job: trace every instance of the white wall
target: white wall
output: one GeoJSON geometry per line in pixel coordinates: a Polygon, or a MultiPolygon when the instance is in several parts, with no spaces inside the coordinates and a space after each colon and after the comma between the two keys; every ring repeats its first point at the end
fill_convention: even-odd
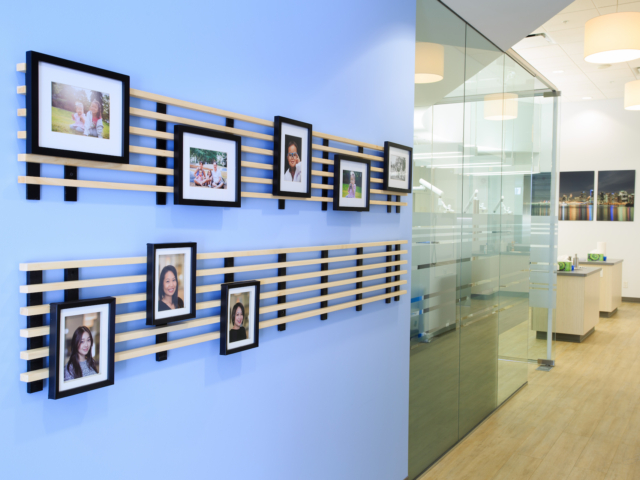
{"type": "MultiPolygon", "coordinates": [[[[604,100],[569,103],[563,104],[561,109],[560,136],[560,153],[557,171],[640,170],[640,112],[630,112],[623,109],[623,99],[604,100]]],[[[640,298],[640,244],[640,218],[636,214],[634,222],[559,221],[558,253],[583,256],[588,252],[596,248],[596,241],[607,241],[607,257],[624,259],[622,296],[640,298]],[[624,289],[625,281],[629,286],[624,289]]]]}

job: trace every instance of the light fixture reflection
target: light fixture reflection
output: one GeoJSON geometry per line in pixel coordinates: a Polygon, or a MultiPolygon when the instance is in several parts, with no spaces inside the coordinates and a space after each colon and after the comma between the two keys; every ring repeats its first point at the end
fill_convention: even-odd
{"type": "Polygon", "coordinates": [[[640,110],[640,80],[635,80],[625,84],[624,101],[624,108],[627,110],[640,110]]]}
{"type": "Polygon", "coordinates": [[[623,12],[599,16],[588,21],[585,25],[584,60],[590,63],[611,64],[625,62],[640,58],[640,12],[623,12]]]}
{"type": "Polygon", "coordinates": [[[443,80],[444,74],[444,46],[439,44],[424,42],[416,42],[416,49],[415,72],[415,83],[423,84],[424,83],[434,83],[443,80]]]}
{"type": "Polygon", "coordinates": [[[518,95],[514,93],[498,93],[484,96],[484,118],[487,120],[501,121],[506,120],[512,120],[517,118],[518,110],[518,95]]]}

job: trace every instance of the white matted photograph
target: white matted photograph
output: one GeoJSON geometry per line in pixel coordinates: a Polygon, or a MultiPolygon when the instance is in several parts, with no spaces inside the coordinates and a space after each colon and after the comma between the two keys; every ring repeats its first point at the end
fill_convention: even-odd
{"type": "Polygon", "coordinates": [[[114,343],[115,327],[115,298],[108,297],[98,299],[56,303],[51,305],[50,367],[49,399],[57,399],[113,384],[114,343]]]}
{"type": "Polygon", "coordinates": [[[334,194],[333,209],[347,211],[369,211],[370,191],[370,162],[359,158],[342,155],[336,155],[334,158],[334,194]]]}
{"type": "Polygon", "coordinates": [[[182,244],[148,244],[147,259],[147,325],[161,325],[175,321],[195,318],[195,279],[196,243],[184,243],[182,244]]]}
{"type": "Polygon", "coordinates": [[[241,207],[241,140],[239,136],[199,128],[184,126],[176,126],[174,132],[175,149],[174,168],[175,175],[174,190],[174,204],[209,206],[241,207]]]}
{"type": "Polygon", "coordinates": [[[383,189],[399,193],[411,193],[412,169],[412,148],[386,141],[384,148],[384,174],[383,189]]]}
{"type": "Polygon", "coordinates": [[[273,195],[311,198],[311,169],[312,125],[278,116],[274,120],[274,158],[273,195]]]}
{"type": "Polygon", "coordinates": [[[257,347],[259,343],[259,311],[260,281],[247,281],[243,282],[226,283],[221,286],[220,355],[227,355],[257,347]]]}
{"type": "Polygon", "coordinates": [[[27,153],[120,163],[129,163],[129,76],[34,52],[27,52],[27,109],[30,113],[27,119],[27,153]]]}

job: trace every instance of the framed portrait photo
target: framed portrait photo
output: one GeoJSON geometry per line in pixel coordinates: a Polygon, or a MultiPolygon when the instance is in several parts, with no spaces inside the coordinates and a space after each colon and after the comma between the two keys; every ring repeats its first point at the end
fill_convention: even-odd
{"type": "Polygon", "coordinates": [[[334,162],[333,203],[333,209],[341,211],[359,211],[357,212],[369,211],[370,207],[370,162],[359,158],[345,155],[334,155],[334,162]]]}
{"type": "Polygon", "coordinates": [[[386,190],[399,193],[411,193],[412,177],[412,147],[408,147],[386,141],[384,147],[384,175],[383,189],[386,190]]]}
{"type": "Polygon", "coordinates": [[[174,204],[209,206],[241,207],[241,140],[239,136],[200,128],[179,125],[174,128],[175,151],[174,164],[174,204]]]}
{"type": "Polygon", "coordinates": [[[27,153],[120,163],[129,163],[129,125],[130,81],[128,76],[36,52],[28,51],[27,56],[26,86],[27,90],[27,153]]]}
{"type": "Polygon", "coordinates": [[[100,388],[114,384],[115,313],[116,301],[114,296],[96,299],[54,303],[50,305],[51,320],[50,325],[49,366],[49,399],[58,399],[100,388]]]}
{"type": "Polygon", "coordinates": [[[257,347],[259,343],[259,313],[260,281],[244,281],[222,284],[221,289],[220,340],[220,355],[227,355],[257,347]]]}
{"type": "Polygon", "coordinates": [[[312,125],[283,117],[276,116],[274,120],[274,154],[273,195],[307,198],[311,198],[311,160],[312,138],[312,125]]]}
{"type": "Polygon", "coordinates": [[[170,244],[147,244],[147,325],[163,325],[171,322],[195,318],[196,314],[196,267],[197,247],[196,243],[174,243],[170,244]]]}

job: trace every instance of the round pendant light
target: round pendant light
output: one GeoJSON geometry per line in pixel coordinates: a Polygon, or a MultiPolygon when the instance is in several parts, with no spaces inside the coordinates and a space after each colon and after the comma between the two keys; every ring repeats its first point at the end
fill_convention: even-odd
{"type": "Polygon", "coordinates": [[[444,74],[444,46],[439,44],[424,42],[416,42],[416,49],[415,74],[415,83],[434,83],[443,80],[444,74]]]}
{"type": "Polygon", "coordinates": [[[624,108],[627,110],[640,110],[640,80],[635,80],[625,84],[624,99],[624,108]]]}
{"type": "Polygon", "coordinates": [[[516,119],[518,112],[518,95],[514,93],[497,93],[484,96],[484,119],[498,121],[516,119]]]}
{"type": "Polygon", "coordinates": [[[590,63],[609,64],[631,61],[640,57],[640,12],[623,12],[599,16],[588,21],[585,26],[584,60],[590,63]]]}

